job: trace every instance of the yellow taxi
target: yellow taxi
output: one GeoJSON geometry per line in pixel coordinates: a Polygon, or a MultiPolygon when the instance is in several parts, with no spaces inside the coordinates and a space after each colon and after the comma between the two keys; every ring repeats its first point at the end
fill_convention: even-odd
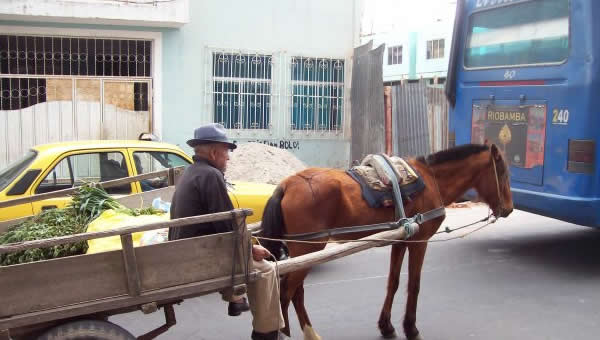
{"type": "MultiPolygon", "coordinates": [[[[157,171],[173,167],[186,166],[192,163],[192,159],[177,146],[162,142],[143,140],[95,140],[91,141],[77,141],[39,145],[32,148],[24,154],[22,158],[12,163],[0,171],[0,202],[78,186],[86,182],[100,182],[157,171]]],[[[266,202],[276,186],[267,184],[233,181],[228,188],[231,199],[236,208],[252,208],[255,214],[247,219],[248,223],[260,221],[266,202]]],[[[0,222],[38,214],[41,210],[64,207],[71,199],[66,196],[7,207],[0,209],[0,222]]],[[[166,176],[136,182],[106,189],[108,193],[118,198],[123,196],[161,188],[167,185],[166,176]]]]}

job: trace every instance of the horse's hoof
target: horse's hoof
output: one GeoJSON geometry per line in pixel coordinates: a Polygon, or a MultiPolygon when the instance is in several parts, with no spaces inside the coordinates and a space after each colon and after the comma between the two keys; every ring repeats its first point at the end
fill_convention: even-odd
{"type": "Polygon", "coordinates": [[[390,321],[390,317],[384,317],[382,316],[378,322],[378,327],[383,338],[389,339],[392,338],[396,338],[397,336],[395,330],[395,329],[390,321]]]}
{"type": "Polygon", "coordinates": [[[397,336],[397,335],[394,329],[390,330],[392,331],[388,331],[384,332],[382,329],[381,333],[383,338],[388,339],[396,338],[397,336]]]}
{"type": "Polygon", "coordinates": [[[416,335],[411,337],[406,338],[408,339],[406,340],[424,340],[424,338],[419,334],[416,335]]]}
{"type": "Polygon", "coordinates": [[[315,331],[311,326],[307,325],[306,324],[303,330],[304,336],[304,340],[322,340],[322,339],[315,331]]]}

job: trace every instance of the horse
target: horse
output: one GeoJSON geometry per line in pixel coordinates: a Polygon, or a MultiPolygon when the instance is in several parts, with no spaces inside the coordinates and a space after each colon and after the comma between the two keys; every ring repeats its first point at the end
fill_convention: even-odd
{"type": "MultiPolygon", "coordinates": [[[[318,232],[333,228],[389,222],[395,219],[394,207],[371,208],[361,196],[361,186],[344,171],[339,169],[311,167],[285,178],[276,188],[266,204],[262,220],[262,237],[280,239],[286,234],[318,232]]],[[[442,206],[446,206],[460,198],[470,189],[475,189],[480,199],[487,204],[495,218],[506,217],[513,211],[508,168],[501,152],[495,144],[468,144],[448,149],[422,157],[405,159],[424,181],[425,189],[410,201],[404,203],[405,215],[410,217],[442,206]]],[[[377,326],[384,338],[396,337],[395,329],[390,320],[393,300],[399,284],[399,277],[404,256],[408,249],[408,294],[403,324],[404,332],[408,340],[423,340],[416,325],[417,302],[420,288],[421,272],[429,239],[436,233],[446,216],[442,216],[423,223],[409,242],[397,242],[392,245],[386,295],[377,326]]],[[[282,276],[280,283],[280,301],[285,323],[282,332],[290,336],[288,312],[289,304],[293,303],[305,339],[322,339],[313,328],[304,304],[304,292],[303,283],[310,269],[302,269],[282,276]]],[[[286,242],[290,257],[294,257],[324,249],[325,244],[313,244],[286,242]]],[[[265,240],[262,244],[277,257],[281,256],[282,242],[265,240]]],[[[370,233],[353,233],[344,235],[343,239],[355,239],[366,237],[370,233]]],[[[326,237],[318,241],[328,241],[326,237]]]]}

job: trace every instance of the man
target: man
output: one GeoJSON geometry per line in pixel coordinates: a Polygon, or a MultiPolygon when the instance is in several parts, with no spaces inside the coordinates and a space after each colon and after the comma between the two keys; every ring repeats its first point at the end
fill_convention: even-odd
{"type": "MultiPolygon", "coordinates": [[[[194,131],[194,138],[187,141],[187,145],[194,148],[194,163],[187,168],[180,179],[173,197],[170,210],[171,219],[200,215],[233,210],[233,205],[228,195],[224,175],[229,157],[229,151],[235,149],[236,145],[230,142],[226,136],[224,126],[214,123],[202,126],[194,131]]],[[[260,279],[248,285],[248,298],[250,303],[249,307],[253,316],[253,331],[251,336],[252,340],[279,340],[279,331],[284,325],[279,299],[279,288],[275,271],[273,265],[265,259],[271,256],[270,252],[262,246],[253,245],[252,252],[253,262],[253,268],[260,270],[262,274],[260,279]]],[[[169,240],[179,239],[232,231],[232,220],[199,224],[195,226],[169,228],[169,240]]],[[[229,315],[238,315],[245,306],[245,300],[224,294],[224,299],[229,301],[229,315]]]]}

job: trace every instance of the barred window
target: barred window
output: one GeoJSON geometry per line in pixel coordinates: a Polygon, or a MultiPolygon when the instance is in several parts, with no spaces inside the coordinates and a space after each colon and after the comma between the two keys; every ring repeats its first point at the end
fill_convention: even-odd
{"type": "Polygon", "coordinates": [[[388,65],[401,64],[402,64],[402,45],[398,45],[400,46],[393,46],[388,48],[388,65]]]}
{"type": "Polygon", "coordinates": [[[7,75],[61,75],[84,76],[151,77],[152,48],[151,41],[137,40],[124,40],[89,38],[80,38],[41,36],[28,36],[0,35],[0,74],[7,75]]]}
{"type": "Polygon", "coordinates": [[[214,122],[220,123],[229,129],[269,129],[270,123],[271,103],[272,55],[227,53],[215,52],[213,56],[213,72],[214,122]]]}
{"type": "Polygon", "coordinates": [[[292,95],[291,130],[316,130],[325,131],[342,129],[342,124],[344,97],[344,60],[339,59],[294,57],[291,62],[292,74],[292,95]]]}
{"type": "MultiPolygon", "coordinates": [[[[42,78],[0,77],[0,110],[20,110],[38,104],[56,100],[64,97],[61,93],[72,91],[73,86],[71,78],[65,84],[69,87],[57,89],[55,88],[49,93],[47,93],[47,78],[42,78]]],[[[133,82],[133,86],[130,93],[122,92],[128,99],[130,95],[134,104],[130,107],[134,111],[149,111],[149,97],[148,82],[141,81],[139,82],[133,82]]],[[[56,78],[49,78],[51,82],[56,78]]]]}
{"type": "Polygon", "coordinates": [[[444,58],[444,39],[440,39],[436,40],[431,40],[427,41],[427,52],[426,59],[433,59],[444,58]]]}

